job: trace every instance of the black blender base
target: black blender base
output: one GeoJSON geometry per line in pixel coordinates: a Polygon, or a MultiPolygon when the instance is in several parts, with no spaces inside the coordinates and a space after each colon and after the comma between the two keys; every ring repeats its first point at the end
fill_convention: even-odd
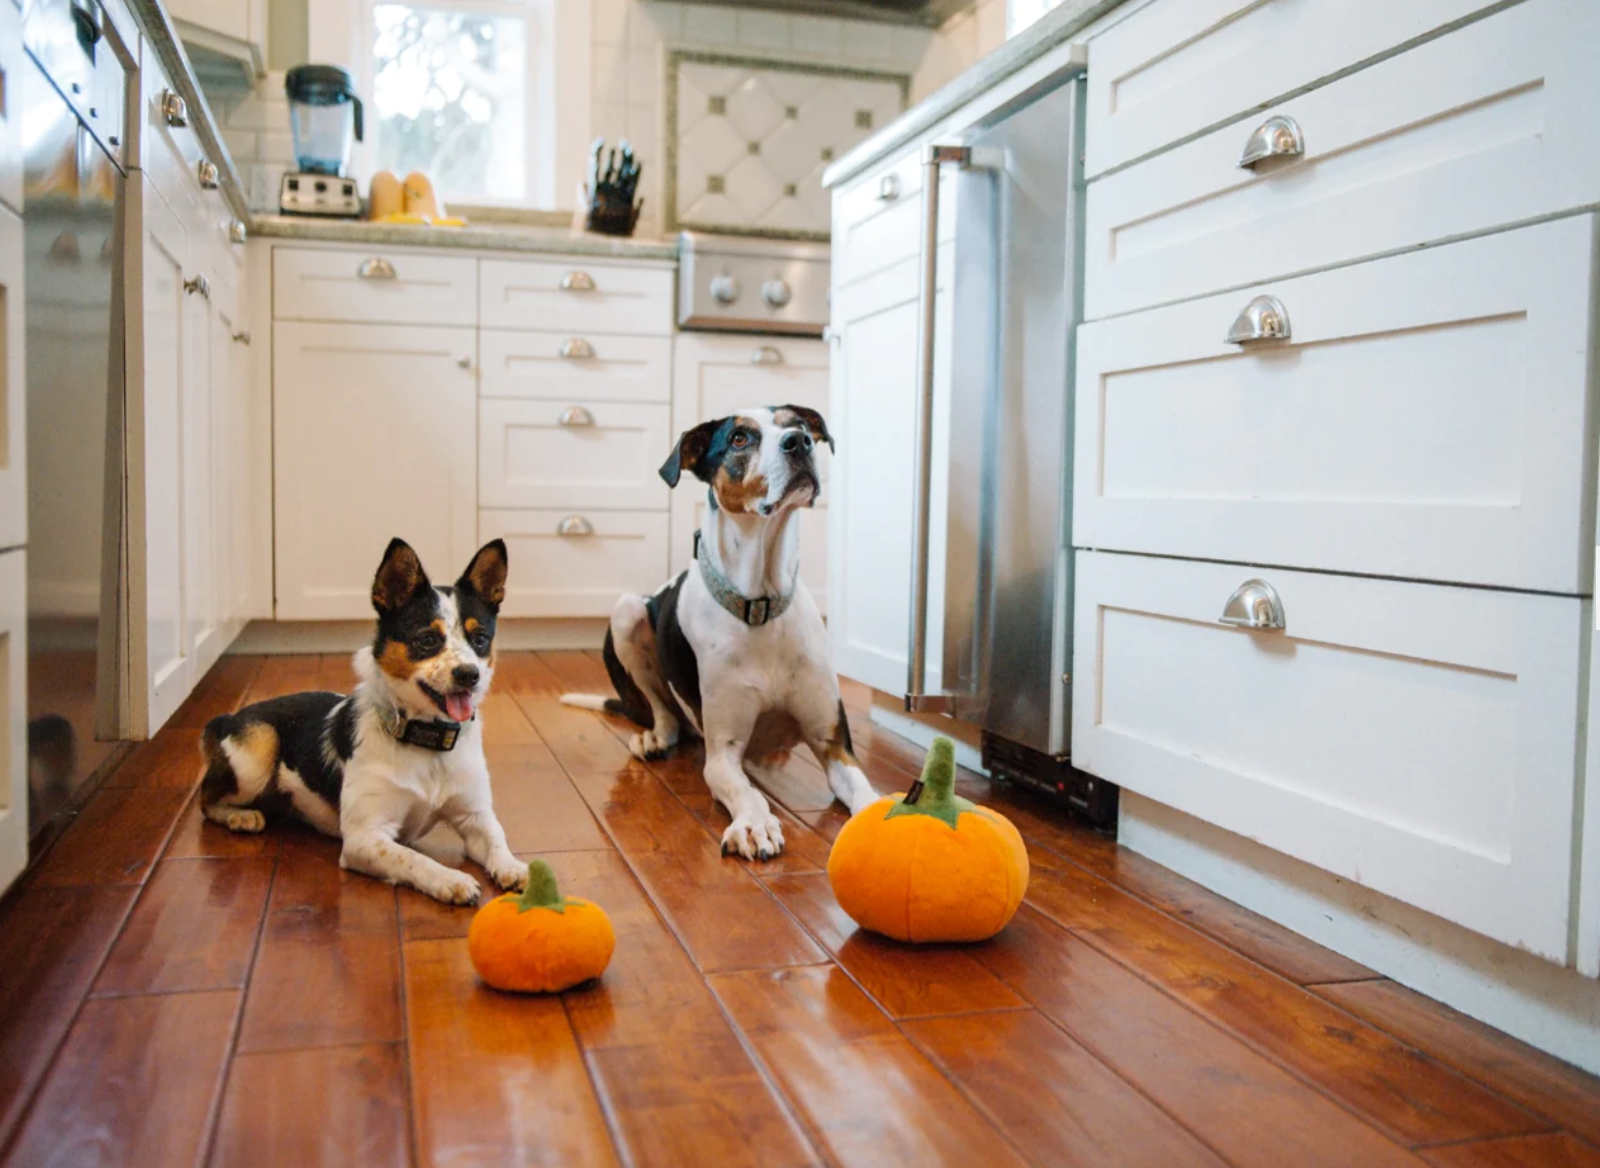
{"type": "Polygon", "coordinates": [[[1071,815],[1101,832],[1114,835],[1116,831],[1120,787],[1072,767],[1071,762],[1036,751],[1031,748],[985,732],[982,737],[982,762],[994,779],[1014,783],[1042,795],[1067,809],[1071,815]]]}

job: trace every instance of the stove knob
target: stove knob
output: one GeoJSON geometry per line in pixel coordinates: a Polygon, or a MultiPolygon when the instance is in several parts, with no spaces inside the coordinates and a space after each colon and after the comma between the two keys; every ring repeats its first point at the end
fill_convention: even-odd
{"type": "Polygon", "coordinates": [[[710,283],[710,291],[712,296],[717,302],[725,305],[731,304],[738,298],[741,289],[737,277],[724,274],[713,278],[710,283]]]}
{"type": "Polygon", "coordinates": [[[762,287],[762,296],[767,305],[775,309],[781,309],[789,303],[792,297],[792,289],[786,281],[780,278],[775,278],[766,282],[762,287]]]}

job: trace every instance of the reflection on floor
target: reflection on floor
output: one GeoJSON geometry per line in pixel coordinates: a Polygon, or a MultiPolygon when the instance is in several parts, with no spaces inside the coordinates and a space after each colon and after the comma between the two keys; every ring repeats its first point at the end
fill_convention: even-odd
{"type": "MultiPolygon", "coordinates": [[[[515,852],[547,857],[567,891],[604,905],[619,939],[604,979],[551,999],[500,995],[477,982],[462,942],[471,914],[339,869],[337,843],[287,828],[241,837],[202,821],[194,801],[199,727],[246,698],[347,684],[345,659],[226,657],[160,737],[132,753],[0,910],[0,1155],[4,1164],[286,1166],[510,1165],[1003,1166],[1315,1168],[1600,1166],[1600,1082],[1451,1012],[1081,829],[1029,798],[964,774],[961,791],[1010,815],[1028,841],[1033,868],[1028,903],[998,939],[979,946],[908,948],[857,931],[835,906],[823,868],[842,819],[816,766],[797,759],[768,788],[789,839],[784,856],[764,865],[721,857],[717,840],[728,819],[707,794],[697,752],[646,767],[627,758],[623,723],[558,705],[561,690],[604,686],[604,669],[592,654],[504,654],[484,717],[497,806],[515,852]]],[[[879,790],[904,790],[920,767],[921,751],[867,721],[868,693],[845,687],[859,756],[879,790]]]]}

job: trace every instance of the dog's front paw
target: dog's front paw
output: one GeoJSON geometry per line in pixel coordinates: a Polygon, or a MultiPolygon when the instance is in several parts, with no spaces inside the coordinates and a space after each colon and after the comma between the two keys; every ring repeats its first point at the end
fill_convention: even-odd
{"type": "Polygon", "coordinates": [[[241,809],[228,812],[224,822],[228,830],[240,833],[261,833],[266,825],[266,819],[261,811],[253,809],[241,809]]]}
{"type": "Polygon", "coordinates": [[[769,812],[765,811],[755,816],[741,816],[735,819],[722,836],[722,851],[724,856],[735,853],[747,859],[769,860],[781,854],[785,845],[781,822],[769,812]]]}
{"type": "Polygon", "coordinates": [[[652,761],[666,758],[676,743],[676,735],[667,735],[656,728],[635,733],[630,739],[629,750],[632,757],[645,761],[652,761]]]}
{"type": "Polygon", "coordinates": [[[480,887],[477,881],[464,873],[450,871],[448,874],[426,882],[418,889],[442,903],[460,905],[472,905],[477,903],[480,895],[480,887]]]}
{"type": "Polygon", "coordinates": [[[490,876],[500,888],[506,891],[523,891],[526,887],[528,876],[528,866],[512,860],[493,863],[489,869],[490,876]]]}

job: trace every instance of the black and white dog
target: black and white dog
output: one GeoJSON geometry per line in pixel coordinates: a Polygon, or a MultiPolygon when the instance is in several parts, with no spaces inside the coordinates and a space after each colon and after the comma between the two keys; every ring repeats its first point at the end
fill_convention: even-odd
{"type": "Polygon", "coordinates": [[[467,853],[502,889],[524,888],[528,869],[513,856],[493,809],[478,709],[492,681],[497,613],[506,593],[507,550],[499,539],[481,548],[454,586],[433,587],[414,549],[398,538],[391,542],[373,580],[372,601],[379,617],[374,642],[353,658],[359,683],[353,694],[304,693],[268,700],[211,720],[202,737],[205,765],[201,793],[204,816],[237,832],[261,832],[270,820],[295,817],[344,842],[340,866],[414,888],[445,903],[474,904],[480,891],[476,881],[410,846],[442,822],[459,832],[467,853]]]}
{"type": "Polygon", "coordinates": [[[785,847],[781,824],[750,780],[782,765],[791,749],[802,742],[816,754],[836,797],[854,813],[877,798],[856,760],[820,613],[798,573],[800,511],[814,504],[820,488],[813,448],[819,441],[834,445],[821,415],[812,409],[785,406],[750,410],[698,426],[684,433],[659,473],[674,488],[685,471],[709,485],[709,515],[697,539],[696,564],[649,597],[625,596],[613,611],[603,655],[619,700],[570,693],[561,699],[570,705],[624,714],[642,728],[629,745],[638,758],[661,757],[679,741],[685,726],[706,741],[706,783],[733,820],[722,837],[723,851],[768,860],[785,847]]]}

